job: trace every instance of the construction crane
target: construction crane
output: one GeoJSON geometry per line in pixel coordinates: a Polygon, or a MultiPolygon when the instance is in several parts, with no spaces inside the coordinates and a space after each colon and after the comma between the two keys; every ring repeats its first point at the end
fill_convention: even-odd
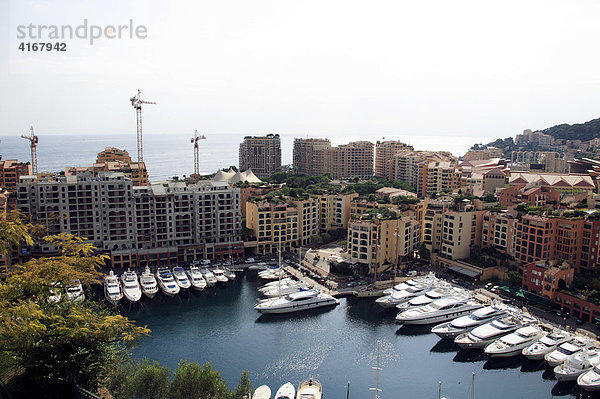
{"type": "Polygon", "coordinates": [[[143,162],[143,150],[142,127],[142,104],[156,104],[155,102],[145,101],[141,99],[141,92],[138,88],[137,96],[131,97],[130,100],[132,105],[136,111],[137,129],[137,139],[138,161],[138,165],[139,179],[140,183],[142,182],[143,162]]]}
{"type": "Polygon", "coordinates": [[[194,177],[199,180],[199,142],[200,140],[204,140],[207,138],[203,135],[200,135],[198,131],[196,129],[194,135],[191,139],[191,143],[195,144],[194,145],[194,177]]]}
{"type": "Polygon", "coordinates": [[[25,135],[20,136],[25,139],[30,141],[31,157],[32,174],[36,176],[38,172],[37,161],[37,152],[38,136],[35,135],[33,126],[31,126],[30,130],[30,134],[29,136],[25,135]]]}

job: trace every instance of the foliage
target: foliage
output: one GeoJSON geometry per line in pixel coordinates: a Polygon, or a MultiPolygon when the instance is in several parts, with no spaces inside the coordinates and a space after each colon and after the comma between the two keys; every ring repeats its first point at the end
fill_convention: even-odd
{"type": "Polygon", "coordinates": [[[232,399],[243,399],[246,395],[249,399],[253,391],[252,385],[250,381],[248,371],[243,371],[241,375],[236,389],[232,394],[232,399]]]}
{"type": "Polygon", "coordinates": [[[419,202],[419,199],[415,197],[407,196],[396,196],[392,198],[391,202],[394,204],[415,204],[419,202]]]}
{"type": "Polygon", "coordinates": [[[399,215],[394,211],[386,207],[381,206],[383,207],[379,207],[371,209],[360,217],[363,220],[372,220],[377,219],[381,220],[398,219],[399,215]]]}
{"type": "Polygon", "coordinates": [[[33,241],[31,233],[33,226],[22,221],[22,215],[17,212],[11,212],[4,214],[0,220],[0,254],[7,254],[15,247],[22,243],[29,245],[33,245],[33,241]]]}
{"type": "Polygon", "coordinates": [[[571,125],[567,124],[561,124],[542,130],[542,132],[554,137],[556,139],[589,141],[589,140],[600,137],[600,119],[594,119],[582,124],[575,124],[571,125]]]}
{"type": "Polygon", "coordinates": [[[220,373],[213,368],[210,363],[206,363],[202,366],[193,362],[189,363],[182,359],[174,372],[174,377],[171,383],[170,391],[172,399],[227,399],[231,394],[227,387],[226,383],[221,377],[220,373]]]}
{"type": "Polygon", "coordinates": [[[430,258],[430,252],[427,247],[424,243],[420,243],[418,251],[420,259],[425,260],[429,260],[430,258]]]}
{"type": "Polygon", "coordinates": [[[510,285],[513,286],[521,286],[521,277],[517,271],[509,271],[507,274],[507,278],[510,285]]]}
{"type": "Polygon", "coordinates": [[[496,202],[497,199],[493,193],[488,193],[481,197],[481,199],[485,202],[489,203],[493,202],[496,202]]]}
{"type": "Polygon", "coordinates": [[[126,378],[125,382],[126,386],[124,392],[126,394],[125,398],[138,399],[163,399],[168,397],[169,391],[169,378],[170,371],[168,367],[162,366],[156,361],[150,363],[149,359],[145,359],[133,368],[133,373],[126,378]]]}

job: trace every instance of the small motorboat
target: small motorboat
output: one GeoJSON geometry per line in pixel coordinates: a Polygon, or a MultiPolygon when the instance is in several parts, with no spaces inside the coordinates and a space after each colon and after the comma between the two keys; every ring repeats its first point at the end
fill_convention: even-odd
{"type": "Polygon", "coordinates": [[[558,381],[572,381],[577,380],[578,377],[585,372],[600,364],[600,352],[596,349],[585,349],[571,356],[563,363],[554,368],[554,373],[558,381]]]}
{"type": "Polygon", "coordinates": [[[198,291],[202,291],[207,285],[206,281],[203,276],[200,270],[197,266],[191,266],[187,273],[190,281],[193,288],[198,291]]]}
{"type": "Polygon", "coordinates": [[[180,288],[177,284],[174,278],[172,273],[167,267],[162,267],[157,269],[156,275],[157,281],[163,293],[168,296],[175,296],[180,292],[180,288]]]}
{"type": "Polygon", "coordinates": [[[225,278],[226,276],[228,280],[234,280],[236,277],[236,272],[229,268],[224,268],[225,278]]]}
{"type": "Polygon", "coordinates": [[[524,349],[523,348],[522,354],[531,360],[543,360],[545,355],[553,351],[560,345],[573,339],[570,334],[563,330],[554,330],[543,338],[524,349]]]}
{"type": "Polygon", "coordinates": [[[213,269],[212,272],[215,277],[217,281],[217,283],[224,284],[228,282],[228,278],[225,275],[225,273],[223,269],[213,269]]]}
{"type": "Polygon", "coordinates": [[[271,389],[266,385],[261,385],[255,390],[253,396],[252,394],[252,399],[270,399],[271,395],[271,389]]]}
{"type": "Polygon", "coordinates": [[[142,293],[139,283],[137,273],[134,271],[129,270],[121,275],[121,280],[122,284],[123,294],[127,300],[133,303],[138,301],[141,299],[142,293]]]}
{"type": "Polygon", "coordinates": [[[112,270],[105,276],[104,291],[106,299],[112,304],[116,306],[118,305],[123,296],[122,288],[117,277],[112,270]]]}
{"type": "Polygon", "coordinates": [[[322,386],[318,381],[311,378],[303,382],[298,387],[296,399],[321,399],[322,395],[322,386]]]}
{"type": "Polygon", "coordinates": [[[75,280],[72,285],[68,286],[66,289],[67,299],[70,301],[75,302],[79,302],[85,300],[85,296],[81,282],[79,280],[75,280]]]}
{"type": "Polygon", "coordinates": [[[579,386],[587,391],[600,391],[600,365],[595,365],[592,369],[587,371],[580,375],[577,379],[577,383],[579,386]]]}
{"type": "Polygon", "coordinates": [[[152,273],[149,267],[146,267],[143,273],[140,275],[139,280],[142,293],[151,299],[155,296],[158,291],[158,285],[155,277],[152,273]]]}
{"type": "Polygon", "coordinates": [[[204,278],[206,282],[208,287],[214,286],[216,284],[217,280],[215,276],[209,269],[205,268],[206,269],[202,269],[202,273],[204,278]]]}
{"type": "Polygon", "coordinates": [[[182,267],[176,267],[174,268],[173,269],[173,275],[174,279],[178,286],[182,289],[186,289],[190,288],[191,284],[185,271],[182,267]]]}
{"type": "Polygon", "coordinates": [[[258,262],[260,263],[253,264],[247,268],[250,270],[265,270],[269,268],[268,264],[264,262],[258,262]]]}
{"type": "Polygon", "coordinates": [[[275,394],[275,399],[295,399],[295,395],[296,391],[294,385],[289,382],[288,382],[284,384],[277,390],[276,396],[275,394]]]}

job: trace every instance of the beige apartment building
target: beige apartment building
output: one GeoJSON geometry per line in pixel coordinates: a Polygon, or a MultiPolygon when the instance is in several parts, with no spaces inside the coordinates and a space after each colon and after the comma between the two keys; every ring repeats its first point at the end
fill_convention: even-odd
{"type": "Polygon", "coordinates": [[[294,173],[308,175],[317,175],[329,173],[333,179],[348,179],[353,178],[370,179],[373,175],[374,144],[368,141],[361,141],[353,142],[335,147],[331,147],[329,141],[324,139],[296,139],[294,145],[294,173]]]}
{"type": "Polygon", "coordinates": [[[108,172],[113,173],[123,173],[125,177],[131,179],[134,186],[144,186],[148,184],[148,173],[144,162],[140,163],[132,161],[128,152],[114,147],[107,147],[97,155],[97,160],[91,167],[69,167],[65,169],[65,176],[74,176],[81,173],[91,173],[95,174],[108,172]]]}
{"type": "Polygon", "coordinates": [[[265,136],[249,136],[245,137],[239,148],[239,167],[240,171],[251,169],[256,176],[260,178],[269,177],[276,172],[281,171],[281,146],[279,134],[269,134],[265,136]]]}
{"type": "Polygon", "coordinates": [[[475,245],[479,245],[481,241],[481,228],[485,211],[473,211],[460,212],[454,211],[448,211],[443,214],[442,221],[442,238],[440,255],[448,259],[464,259],[470,257],[471,247],[475,245]]]}
{"type": "Polygon", "coordinates": [[[319,196],[319,207],[320,231],[325,232],[341,228],[346,229],[350,218],[352,204],[354,199],[358,198],[358,193],[352,193],[350,194],[325,194],[319,196]]]}
{"type": "Polygon", "coordinates": [[[397,180],[405,182],[411,185],[415,190],[418,196],[422,197],[445,191],[451,191],[460,187],[461,183],[461,176],[457,167],[456,159],[450,154],[446,152],[414,151],[403,150],[395,154],[390,164],[392,180],[397,180]]]}
{"type": "Polygon", "coordinates": [[[246,204],[246,227],[252,230],[257,242],[254,251],[257,255],[261,255],[277,253],[280,243],[282,251],[289,251],[293,248],[298,247],[298,242],[300,234],[299,214],[298,209],[284,202],[270,202],[263,200],[249,201],[246,204]]]}
{"type": "Polygon", "coordinates": [[[387,140],[389,141],[377,141],[375,148],[375,177],[391,180],[393,179],[392,172],[392,164],[394,155],[404,150],[408,150],[412,151],[414,148],[400,141],[387,140]]]}
{"type": "Polygon", "coordinates": [[[293,173],[297,175],[314,176],[327,173],[327,151],[318,151],[330,149],[331,147],[330,139],[310,138],[305,139],[297,138],[294,139],[293,154],[293,173]]]}

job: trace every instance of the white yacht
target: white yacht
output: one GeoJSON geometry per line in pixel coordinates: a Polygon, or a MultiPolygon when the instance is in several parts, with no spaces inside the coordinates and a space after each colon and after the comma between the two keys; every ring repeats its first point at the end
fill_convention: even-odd
{"type": "Polygon", "coordinates": [[[104,291],[106,299],[112,304],[116,306],[122,298],[123,294],[119,280],[112,270],[105,276],[104,291]]]}
{"type": "Polygon", "coordinates": [[[521,355],[523,349],[530,345],[547,334],[539,326],[530,325],[518,329],[514,332],[507,335],[496,340],[485,347],[485,353],[491,357],[509,357],[517,355],[521,355]]]}
{"type": "Polygon", "coordinates": [[[458,296],[439,299],[428,305],[406,310],[400,313],[396,317],[396,322],[404,324],[431,324],[454,319],[461,316],[468,314],[483,306],[481,303],[473,301],[469,296],[458,296]]]}
{"type": "Polygon", "coordinates": [[[579,386],[587,391],[600,391],[600,365],[595,365],[592,369],[587,371],[580,375],[577,379],[577,383],[579,386]]]}
{"type": "Polygon", "coordinates": [[[307,283],[303,282],[292,284],[283,284],[280,286],[276,286],[269,290],[263,292],[263,295],[267,297],[277,297],[301,291],[310,289],[310,287],[307,283]]]}
{"type": "Polygon", "coordinates": [[[287,276],[287,273],[282,269],[278,268],[274,268],[272,269],[268,269],[258,273],[258,275],[261,279],[268,280],[278,280],[279,278],[283,278],[287,276]]]}
{"type": "Polygon", "coordinates": [[[228,278],[226,277],[223,269],[213,269],[212,272],[214,275],[217,281],[217,283],[224,284],[228,282],[228,278]]]}
{"type": "Polygon", "coordinates": [[[574,381],[582,374],[590,370],[599,364],[600,364],[600,353],[597,348],[592,349],[585,349],[571,356],[563,363],[554,368],[554,373],[558,381],[574,381]]]}
{"type": "Polygon", "coordinates": [[[152,300],[158,291],[158,285],[155,277],[152,273],[149,267],[146,267],[143,273],[139,276],[139,280],[142,293],[152,300]]]}
{"type": "Polygon", "coordinates": [[[236,277],[236,275],[235,271],[230,268],[224,268],[225,278],[226,276],[228,280],[234,280],[236,277]]]}
{"type": "Polygon", "coordinates": [[[289,382],[288,382],[284,384],[277,390],[276,396],[275,394],[275,399],[295,399],[295,393],[296,393],[294,385],[289,382]]]}
{"type": "Polygon", "coordinates": [[[545,355],[553,351],[560,345],[571,340],[572,338],[570,334],[563,330],[555,330],[550,333],[536,342],[526,348],[523,349],[522,354],[531,360],[543,360],[545,355]]]}
{"type": "Polygon", "coordinates": [[[537,322],[535,318],[527,314],[517,312],[513,312],[506,316],[480,326],[467,333],[463,333],[456,337],[454,341],[463,349],[476,348],[483,348],[492,342],[501,337],[515,331],[519,328],[533,324],[537,322]]]}
{"type": "Polygon", "coordinates": [[[189,279],[193,288],[198,291],[202,291],[207,285],[207,284],[200,270],[197,266],[191,266],[189,270],[187,272],[189,279]]]}
{"type": "Polygon", "coordinates": [[[215,276],[209,269],[205,268],[206,269],[202,269],[202,273],[208,287],[211,287],[215,285],[217,281],[216,277],[215,276]]]}
{"type": "Polygon", "coordinates": [[[159,267],[156,273],[156,276],[158,284],[163,293],[168,296],[175,296],[180,292],[180,288],[177,284],[174,278],[172,272],[168,268],[164,267],[159,267]]]}
{"type": "Polygon", "coordinates": [[[68,286],[66,289],[67,299],[70,301],[75,302],[79,302],[85,300],[85,296],[81,282],[79,280],[75,280],[72,285],[68,286]]]}
{"type": "Polygon", "coordinates": [[[585,349],[594,347],[593,343],[589,339],[582,337],[578,337],[568,342],[566,342],[560,345],[553,351],[545,355],[544,358],[551,367],[555,367],[563,363],[569,357],[585,349]]]}
{"type": "Polygon", "coordinates": [[[252,394],[252,399],[270,399],[271,395],[271,389],[266,385],[261,385],[255,390],[253,396],[252,394]]]}
{"type": "Polygon", "coordinates": [[[265,300],[255,305],[254,309],[262,313],[289,313],[329,306],[337,306],[340,301],[330,295],[314,290],[309,290],[307,291],[302,291],[284,296],[265,300]]]}
{"type": "Polygon", "coordinates": [[[416,297],[425,293],[432,286],[427,284],[416,284],[414,285],[407,286],[407,288],[403,290],[394,290],[394,292],[379,298],[377,298],[375,302],[379,305],[385,308],[390,308],[395,307],[400,304],[408,301],[416,297]]]}
{"type": "Polygon", "coordinates": [[[312,378],[299,384],[296,399],[322,399],[322,387],[318,380],[314,380],[312,378]]]}
{"type": "Polygon", "coordinates": [[[125,298],[129,301],[133,303],[138,301],[141,299],[142,293],[139,283],[137,273],[129,270],[121,275],[121,281],[123,290],[123,294],[125,298]]]}
{"type": "Polygon", "coordinates": [[[385,289],[383,292],[384,295],[389,295],[395,292],[405,290],[410,287],[418,285],[430,285],[441,280],[437,279],[433,273],[431,273],[426,276],[414,278],[405,281],[401,283],[397,284],[391,288],[385,289]]]}
{"type": "Polygon", "coordinates": [[[448,283],[443,282],[436,287],[431,289],[423,294],[404,302],[396,305],[397,310],[403,311],[412,308],[426,305],[443,298],[456,295],[467,295],[468,293],[463,289],[453,287],[448,283]]]}
{"type": "Polygon", "coordinates": [[[253,264],[248,267],[249,270],[259,270],[259,271],[268,269],[269,267],[267,263],[263,262],[258,262],[260,263],[253,264]]]}
{"type": "Polygon", "coordinates": [[[174,267],[172,272],[173,276],[174,279],[177,285],[182,289],[187,289],[191,287],[191,284],[184,269],[181,267],[174,267]]]}
{"type": "Polygon", "coordinates": [[[259,292],[263,293],[279,286],[279,284],[286,285],[291,285],[297,283],[296,280],[293,279],[289,277],[285,277],[287,278],[282,278],[281,280],[268,282],[258,289],[259,292]]]}
{"type": "Polygon", "coordinates": [[[500,304],[496,305],[488,306],[476,310],[469,315],[463,316],[448,322],[437,325],[432,328],[431,331],[443,339],[454,339],[459,335],[468,332],[477,327],[484,324],[499,318],[506,314],[506,307],[500,304]]]}

